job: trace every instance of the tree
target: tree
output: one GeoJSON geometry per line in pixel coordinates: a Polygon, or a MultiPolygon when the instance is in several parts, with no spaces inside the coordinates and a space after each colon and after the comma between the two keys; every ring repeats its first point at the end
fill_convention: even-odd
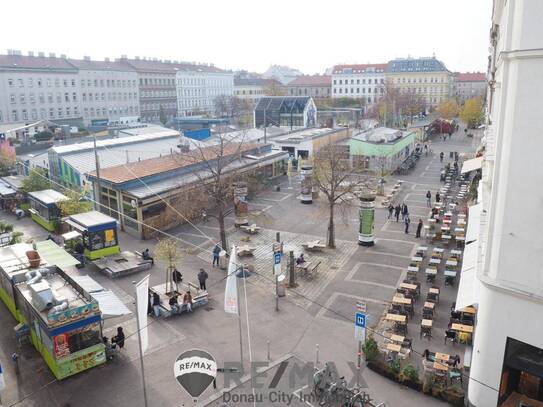
{"type": "Polygon", "coordinates": [[[8,150],[2,149],[0,145],[0,176],[4,176],[9,175],[11,171],[12,171],[15,165],[15,155],[13,154],[8,150]]]}
{"type": "Polygon", "coordinates": [[[481,97],[476,97],[466,101],[460,111],[460,117],[463,122],[465,122],[468,127],[474,127],[479,124],[482,120],[483,116],[483,106],[481,97]]]}
{"type": "Polygon", "coordinates": [[[179,249],[177,240],[172,239],[161,239],[155,247],[154,253],[155,257],[158,261],[162,261],[168,264],[168,266],[166,269],[166,292],[174,292],[172,273],[176,267],[176,263],[180,262],[183,257],[183,252],[179,249]]]}
{"type": "Polygon", "coordinates": [[[30,170],[28,177],[24,179],[22,183],[21,190],[25,193],[44,190],[51,188],[51,184],[46,175],[46,171],[41,169],[36,168],[30,170]]]}
{"type": "Polygon", "coordinates": [[[236,117],[246,109],[247,109],[247,104],[239,98],[233,96],[227,95],[218,95],[214,100],[214,105],[215,115],[221,117],[236,117]]]}
{"type": "Polygon", "coordinates": [[[327,246],[331,248],[335,248],[335,234],[334,213],[336,206],[343,206],[350,205],[350,199],[357,188],[363,184],[363,180],[359,177],[353,174],[352,167],[348,156],[343,146],[330,143],[316,151],[313,167],[314,180],[315,184],[326,197],[328,201],[329,218],[328,227],[328,235],[327,246]]]}
{"type": "Polygon", "coordinates": [[[219,230],[221,245],[224,250],[228,251],[225,224],[226,209],[231,205],[233,192],[232,187],[232,180],[237,177],[236,171],[232,169],[230,164],[239,159],[247,146],[244,142],[244,134],[236,138],[229,137],[227,133],[219,133],[214,136],[218,138],[218,143],[214,145],[205,147],[200,144],[195,144],[195,149],[188,154],[179,155],[180,160],[188,161],[199,165],[200,170],[196,170],[193,174],[197,177],[204,192],[209,197],[217,212],[217,218],[219,225],[219,230]]]}
{"type": "Polygon", "coordinates": [[[440,103],[436,110],[440,116],[440,117],[445,119],[450,120],[457,116],[459,111],[459,108],[457,102],[453,99],[440,103]]]}
{"type": "Polygon", "coordinates": [[[92,205],[90,201],[85,200],[84,194],[76,191],[69,190],[65,195],[69,198],[58,203],[58,206],[61,212],[62,216],[69,216],[77,214],[82,213],[88,212],[92,210],[92,205]]]}
{"type": "Polygon", "coordinates": [[[267,85],[265,89],[264,90],[264,95],[267,96],[283,96],[286,94],[285,90],[282,85],[279,81],[273,78],[267,80],[267,85]]]}
{"type": "Polygon", "coordinates": [[[167,116],[164,108],[163,105],[160,105],[159,108],[159,121],[164,125],[166,125],[167,121],[167,116]]]}

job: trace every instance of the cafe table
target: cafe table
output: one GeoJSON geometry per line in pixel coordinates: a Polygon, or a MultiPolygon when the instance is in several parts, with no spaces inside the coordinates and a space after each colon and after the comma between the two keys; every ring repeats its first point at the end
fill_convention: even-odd
{"type": "Polygon", "coordinates": [[[410,290],[417,290],[417,285],[406,283],[400,283],[399,287],[402,288],[410,290]]]}
{"type": "Polygon", "coordinates": [[[423,258],[419,256],[413,256],[411,259],[411,261],[419,263],[423,261],[423,258]]]}
{"type": "Polygon", "coordinates": [[[419,267],[415,266],[410,266],[407,268],[408,272],[413,272],[417,273],[419,271],[419,267]]]}
{"type": "Polygon", "coordinates": [[[385,318],[385,320],[396,322],[405,323],[406,321],[406,317],[405,315],[393,314],[388,313],[385,318]]]}
{"type": "Polygon", "coordinates": [[[403,342],[405,339],[405,337],[400,335],[392,334],[389,339],[394,342],[396,342],[403,343],[403,342]]]}
{"type": "Polygon", "coordinates": [[[474,315],[476,314],[476,309],[474,307],[470,306],[463,308],[459,310],[460,312],[469,314],[474,315]]]}
{"type": "Polygon", "coordinates": [[[454,258],[449,258],[446,262],[446,266],[450,266],[454,267],[458,266],[458,264],[457,260],[453,259],[454,258]]]}
{"type": "Polygon", "coordinates": [[[425,268],[427,269],[425,271],[426,275],[431,275],[436,276],[437,274],[437,269],[435,268],[425,268]]]}
{"type": "Polygon", "coordinates": [[[398,296],[394,296],[392,300],[392,303],[397,304],[406,305],[410,305],[411,303],[411,299],[403,297],[398,296]]]}
{"type": "Polygon", "coordinates": [[[445,362],[449,361],[450,355],[443,353],[436,352],[435,355],[435,359],[438,360],[445,362]]]}
{"type": "Polygon", "coordinates": [[[461,324],[452,324],[451,329],[462,332],[471,333],[473,333],[473,326],[461,324]]]}
{"type": "Polygon", "coordinates": [[[434,264],[439,265],[441,263],[441,259],[432,257],[429,261],[429,264],[434,264]]]}
{"type": "Polygon", "coordinates": [[[424,308],[434,310],[435,306],[435,303],[426,301],[424,304],[424,308]]]}
{"type": "Polygon", "coordinates": [[[432,294],[436,294],[439,295],[440,293],[440,289],[438,288],[431,288],[427,291],[432,294]]]}
{"type": "Polygon", "coordinates": [[[428,319],[422,319],[421,324],[421,326],[426,327],[432,327],[433,323],[433,321],[428,319]]]}
{"type": "Polygon", "coordinates": [[[389,343],[388,345],[387,343],[386,349],[390,351],[399,353],[401,350],[401,345],[400,345],[389,343]]]}
{"type": "Polygon", "coordinates": [[[434,369],[444,371],[448,371],[448,367],[447,364],[439,361],[437,361],[433,363],[433,367],[434,369]]]}
{"type": "Polygon", "coordinates": [[[443,253],[444,251],[444,249],[443,248],[435,247],[434,249],[433,247],[433,252],[436,253],[443,253]]]}

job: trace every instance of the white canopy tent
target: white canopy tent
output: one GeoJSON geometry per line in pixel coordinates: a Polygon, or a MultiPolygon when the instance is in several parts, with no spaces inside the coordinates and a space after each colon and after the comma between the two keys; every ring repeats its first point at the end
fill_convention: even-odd
{"type": "Polygon", "coordinates": [[[465,239],[466,244],[473,241],[477,240],[479,237],[481,219],[480,218],[481,216],[482,204],[480,203],[469,207],[468,223],[467,227],[466,236],[466,241],[465,239]]]}
{"type": "Polygon", "coordinates": [[[101,310],[103,316],[108,316],[113,317],[131,314],[131,312],[121,300],[111,291],[107,290],[89,276],[72,276],[73,280],[75,281],[94,298],[98,301],[100,310],[101,310]]]}
{"type": "Polygon", "coordinates": [[[478,282],[476,276],[477,270],[478,248],[478,242],[474,242],[466,245],[463,255],[463,260],[461,274],[457,296],[455,309],[459,310],[478,303],[478,282]]]}
{"type": "Polygon", "coordinates": [[[476,170],[481,169],[482,165],[483,157],[476,157],[478,158],[469,159],[463,162],[461,173],[462,174],[468,173],[476,170]]]}

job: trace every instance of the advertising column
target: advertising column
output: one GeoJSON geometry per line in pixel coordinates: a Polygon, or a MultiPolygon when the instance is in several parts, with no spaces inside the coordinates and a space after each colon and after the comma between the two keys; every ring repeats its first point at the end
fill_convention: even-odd
{"type": "Polygon", "coordinates": [[[235,226],[237,227],[248,224],[248,205],[247,201],[248,187],[246,182],[237,182],[233,184],[234,188],[234,197],[235,219],[235,226]]]}
{"type": "Polygon", "coordinates": [[[359,238],[359,245],[366,246],[374,246],[374,206],[375,196],[371,195],[362,195],[360,199],[361,202],[359,215],[360,219],[359,238]]]}
{"type": "Polygon", "coordinates": [[[311,164],[303,164],[300,169],[301,183],[301,193],[300,197],[301,203],[306,204],[311,204],[313,200],[312,194],[313,174],[313,168],[311,164]]]}

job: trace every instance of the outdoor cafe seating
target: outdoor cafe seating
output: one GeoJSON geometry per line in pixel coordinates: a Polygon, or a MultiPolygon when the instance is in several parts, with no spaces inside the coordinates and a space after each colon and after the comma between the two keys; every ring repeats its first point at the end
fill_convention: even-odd
{"type": "Polygon", "coordinates": [[[429,319],[422,319],[421,324],[420,335],[420,339],[422,339],[423,335],[425,338],[426,336],[429,341],[432,336],[432,330],[433,320],[429,319]]]}

